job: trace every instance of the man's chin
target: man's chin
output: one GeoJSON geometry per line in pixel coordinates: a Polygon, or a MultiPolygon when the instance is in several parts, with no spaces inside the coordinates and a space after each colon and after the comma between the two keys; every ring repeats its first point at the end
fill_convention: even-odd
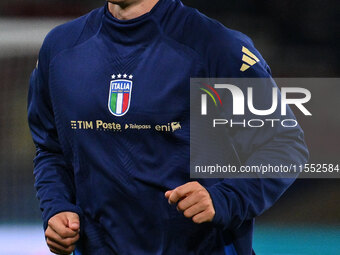
{"type": "Polygon", "coordinates": [[[105,0],[108,2],[114,4],[121,4],[126,3],[131,1],[128,0],[105,0]]]}

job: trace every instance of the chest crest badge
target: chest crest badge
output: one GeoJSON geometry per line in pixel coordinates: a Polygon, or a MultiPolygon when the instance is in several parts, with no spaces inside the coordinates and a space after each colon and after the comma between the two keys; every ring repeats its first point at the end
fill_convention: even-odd
{"type": "Polygon", "coordinates": [[[110,89],[109,91],[108,106],[109,111],[115,116],[119,117],[125,115],[128,111],[130,106],[131,100],[131,95],[133,83],[132,81],[133,77],[133,75],[121,74],[115,75],[115,74],[111,76],[110,89]]]}

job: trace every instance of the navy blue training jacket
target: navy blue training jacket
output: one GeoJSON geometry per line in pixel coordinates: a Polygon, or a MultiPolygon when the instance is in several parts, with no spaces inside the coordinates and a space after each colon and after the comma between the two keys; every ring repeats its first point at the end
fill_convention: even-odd
{"type": "MultiPolygon", "coordinates": [[[[33,139],[37,149],[34,172],[37,192],[45,228],[50,217],[62,211],[78,212],[81,222],[81,237],[75,253],[96,255],[103,254],[168,254],[172,255],[209,254],[252,254],[253,219],[271,206],[292,183],[294,179],[203,179],[199,182],[206,187],[212,198],[216,213],[212,223],[196,224],[186,218],[167,202],[163,192],[191,181],[189,171],[189,77],[270,77],[270,70],[250,39],[241,33],[227,28],[216,21],[208,18],[196,10],[185,6],[178,0],[160,0],[149,13],[132,20],[118,20],[109,13],[107,6],[95,10],[84,16],[53,29],[47,36],[40,51],[38,64],[31,77],[28,101],[28,118],[33,139]],[[244,70],[240,70],[242,64],[243,46],[257,57],[259,62],[244,70]],[[177,122],[182,126],[175,132],[170,131],[177,122]]],[[[248,129],[231,137],[242,164],[250,165],[259,163],[292,164],[306,163],[308,155],[301,128],[298,126],[287,131],[280,127],[268,129],[265,138],[248,129]]],[[[290,110],[288,118],[295,118],[290,110]]]]}

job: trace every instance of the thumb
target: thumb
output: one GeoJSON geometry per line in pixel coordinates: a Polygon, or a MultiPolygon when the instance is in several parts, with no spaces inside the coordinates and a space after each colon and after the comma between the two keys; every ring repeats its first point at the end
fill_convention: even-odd
{"type": "Polygon", "coordinates": [[[168,200],[173,190],[170,190],[165,192],[165,196],[168,200]]]}
{"type": "Polygon", "coordinates": [[[80,227],[79,217],[78,214],[74,213],[70,213],[67,215],[68,223],[68,227],[74,231],[78,231],[80,227]]]}

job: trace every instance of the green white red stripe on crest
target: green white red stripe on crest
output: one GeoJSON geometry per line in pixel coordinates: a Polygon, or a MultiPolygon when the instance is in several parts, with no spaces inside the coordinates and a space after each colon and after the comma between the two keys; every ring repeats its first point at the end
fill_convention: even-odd
{"type": "Polygon", "coordinates": [[[132,82],[131,80],[123,79],[118,79],[116,80],[112,80],[110,84],[109,98],[108,102],[108,106],[109,110],[113,115],[118,116],[122,116],[128,112],[130,104],[131,98],[132,86],[132,82]]]}

